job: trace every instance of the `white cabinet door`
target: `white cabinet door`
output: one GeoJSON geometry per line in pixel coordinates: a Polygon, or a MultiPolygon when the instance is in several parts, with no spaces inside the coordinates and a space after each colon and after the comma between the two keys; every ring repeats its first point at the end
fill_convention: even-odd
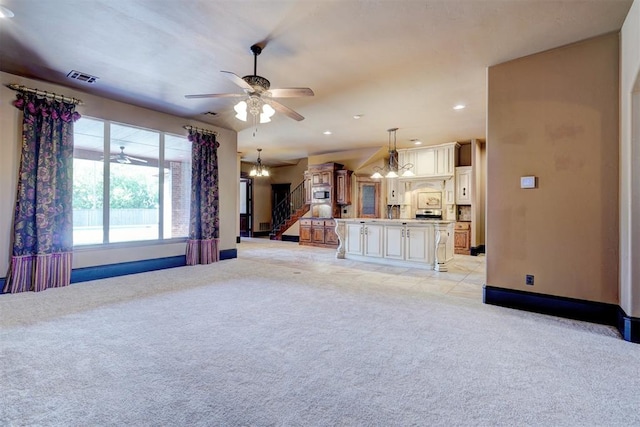
{"type": "Polygon", "coordinates": [[[472,166],[456,167],[456,204],[461,205],[470,205],[472,201],[472,166]]]}
{"type": "Polygon", "coordinates": [[[345,252],[349,254],[362,255],[363,253],[363,240],[364,226],[361,224],[356,224],[346,223],[346,239],[345,252]]]}
{"type": "Polygon", "coordinates": [[[388,225],[384,229],[384,257],[386,258],[402,260],[404,259],[405,237],[405,227],[401,225],[396,226],[388,225]]]}
{"type": "Polygon", "coordinates": [[[371,257],[383,257],[383,225],[366,224],[364,227],[364,255],[371,257]]]}
{"type": "Polygon", "coordinates": [[[416,150],[398,150],[398,162],[400,166],[410,164],[413,165],[408,169],[416,176],[416,150]]]}
{"type": "Polygon", "coordinates": [[[398,188],[399,190],[399,184],[398,179],[386,179],[387,187],[387,205],[396,205],[400,203],[399,193],[398,188]]]}
{"type": "Polygon", "coordinates": [[[441,147],[436,150],[436,175],[454,175],[455,159],[454,153],[455,155],[454,147],[441,147]]]}
{"type": "Polygon", "coordinates": [[[433,228],[423,227],[408,227],[406,231],[406,260],[420,262],[433,262],[434,243],[432,238],[433,234],[433,228]]]}
{"type": "Polygon", "coordinates": [[[415,161],[415,170],[416,176],[431,176],[436,174],[436,153],[434,149],[426,148],[426,149],[415,150],[416,163],[415,161]]]}

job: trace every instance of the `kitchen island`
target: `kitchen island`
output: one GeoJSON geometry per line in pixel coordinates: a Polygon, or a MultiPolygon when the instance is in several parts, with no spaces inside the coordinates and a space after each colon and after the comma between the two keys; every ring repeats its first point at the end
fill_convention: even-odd
{"type": "Polygon", "coordinates": [[[336,255],[337,259],[351,259],[390,265],[430,269],[438,271],[447,271],[449,265],[453,258],[454,250],[454,221],[443,220],[419,219],[374,219],[352,218],[350,219],[336,219],[336,233],[339,239],[339,244],[336,255]]]}

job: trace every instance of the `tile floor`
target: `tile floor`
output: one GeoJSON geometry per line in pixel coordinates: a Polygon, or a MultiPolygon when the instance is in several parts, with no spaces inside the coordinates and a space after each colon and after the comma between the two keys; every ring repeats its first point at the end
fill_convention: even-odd
{"type": "Polygon", "coordinates": [[[272,241],[266,238],[243,238],[238,246],[238,258],[294,268],[301,270],[326,274],[338,274],[345,279],[352,277],[356,280],[390,285],[401,288],[410,288],[429,293],[442,294],[482,301],[482,287],[485,282],[485,255],[476,256],[454,255],[454,259],[447,272],[439,272],[417,268],[389,266],[346,259],[336,259],[334,249],[303,246],[293,242],[272,241]]]}

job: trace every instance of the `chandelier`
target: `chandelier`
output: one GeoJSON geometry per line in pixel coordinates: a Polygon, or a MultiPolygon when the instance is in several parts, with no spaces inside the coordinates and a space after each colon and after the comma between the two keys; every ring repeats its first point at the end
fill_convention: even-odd
{"type": "Polygon", "coordinates": [[[398,162],[398,154],[396,146],[396,132],[399,128],[391,128],[387,130],[389,134],[389,155],[388,164],[383,167],[374,166],[374,172],[371,178],[378,179],[385,177],[386,178],[397,178],[398,176],[407,177],[415,176],[411,169],[414,165],[410,163],[400,166],[398,162]],[[392,149],[391,142],[393,139],[393,147],[392,149]]]}
{"type": "Polygon", "coordinates": [[[257,149],[258,153],[258,157],[256,162],[250,172],[249,175],[253,177],[267,177],[269,176],[269,172],[267,168],[262,165],[260,155],[262,149],[260,148],[257,149]]]}

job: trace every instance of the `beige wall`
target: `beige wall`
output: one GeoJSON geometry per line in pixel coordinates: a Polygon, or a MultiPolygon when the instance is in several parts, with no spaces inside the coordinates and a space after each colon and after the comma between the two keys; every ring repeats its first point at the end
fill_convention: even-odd
{"type": "Polygon", "coordinates": [[[304,173],[308,167],[308,163],[307,159],[300,159],[296,165],[274,167],[270,169],[271,175],[271,182],[275,184],[282,184],[291,183],[291,190],[293,190],[304,180],[304,173]]]}
{"type": "Polygon", "coordinates": [[[488,72],[487,198],[487,285],[609,303],[618,303],[618,135],[619,124],[618,103],[618,66],[619,50],[618,34],[610,34],[491,67],[488,72]],[[533,175],[538,176],[538,189],[519,189],[520,176],[533,175]],[[526,273],[535,275],[535,286],[524,285],[526,273]]]}
{"type": "Polygon", "coordinates": [[[473,139],[471,143],[472,148],[471,153],[473,168],[474,179],[473,183],[474,187],[472,207],[472,214],[471,243],[471,247],[477,247],[485,244],[486,202],[486,164],[487,160],[486,151],[486,145],[485,141],[473,139]]]}
{"type": "Polygon", "coordinates": [[[620,141],[620,284],[620,305],[627,315],[640,318],[640,1],[636,0],[632,5],[621,30],[621,75],[620,106],[621,110],[620,121],[621,136],[620,141]]]}
{"type": "MultiPolygon", "coordinates": [[[[77,108],[80,114],[182,135],[188,134],[183,125],[191,125],[218,131],[220,144],[218,152],[220,167],[220,246],[221,250],[236,248],[235,232],[239,218],[237,203],[238,176],[236,155],[237,149],[237,134],[233,131],[218,128],[199,122],[185,119],[87,94],[77,90],[0,72],[0,145],[1,154],[0,159],[0,277],[5,277],[8,268],[11,251],[10,244],[18,165],[20,154],[20,141],[21,117],[19,111],[10,104],[15,98],[16,93],[4,86],[9,83],[16,83],[81,99],[85,102],[77,108]]],[[[162,243],[123,248],[78,249],[74,252],[73,267],[76,268],[181,255],[185,254],[185,243],[162,243]]]]}

